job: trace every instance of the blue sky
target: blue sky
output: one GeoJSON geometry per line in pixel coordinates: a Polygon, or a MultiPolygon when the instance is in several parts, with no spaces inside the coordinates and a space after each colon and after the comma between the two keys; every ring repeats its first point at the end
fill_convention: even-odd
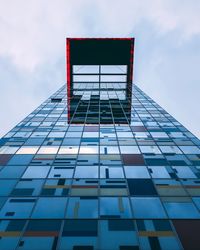
{"type": "Polygon", "coordinates": [[[38,106],[56,90],[65,83],[65,37],[135,37],[134,82],[180,122],[200,138],[200,131],[199,127],[200,121],[200,68],[200,0],[194,0],[97,0],[61,0],[57,1],[47,0],[0,0],[0,88],[1,92],[0,105],[1,109],[0,122],[0,136],[2,136],[38,106]]]}

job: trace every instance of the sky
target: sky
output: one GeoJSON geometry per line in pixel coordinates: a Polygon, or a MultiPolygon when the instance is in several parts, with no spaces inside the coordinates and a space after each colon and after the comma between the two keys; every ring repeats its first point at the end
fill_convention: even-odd
{"type": "Polygon", "coordinates": [[[200,138],[200,35],[200,0],[194,0],[74,0],[0,0],[0,137],[5,134],[66,82],[65,62],[65,37],[135,37],[134,78],[133,83],[138,85],[141,89],[194,134],[200,138]]]}

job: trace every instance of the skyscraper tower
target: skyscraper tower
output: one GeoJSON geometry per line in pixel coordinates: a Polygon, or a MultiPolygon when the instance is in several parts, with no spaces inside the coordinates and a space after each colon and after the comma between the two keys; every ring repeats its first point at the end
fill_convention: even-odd
{"type": "Polygon", "coordinates": [[[159,250],[200,249],[200,141],[182,125],[135,85],[132,84],[134,39],[116,39],[67,39],[67,83],[51,96],[0,140],[0,250],[115,250],[159,250]]]}

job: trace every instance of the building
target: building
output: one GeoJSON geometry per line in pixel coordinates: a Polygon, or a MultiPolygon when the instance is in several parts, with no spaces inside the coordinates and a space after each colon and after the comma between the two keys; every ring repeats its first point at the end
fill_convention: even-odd
{"type": "MultiPolygon", "coordinates": [[[[109,55],[105,61],[92,63],[93,58],[88,62],[74,62],[72,50],[68,44],[68,78],[68,98],[65,84],[0,140],[0,249],[5,250],[90,250],[94,249],[105,250],[134,250],[138,249],[147,250],[159,250],[200,249],[200,141],[182,125],[135,85],[132,86],[132,61],[122,62],[109,62],[109,55]]],[[[83,41],[91,41],[98,46],[99,42],[105,41],[109,42],[113,39],[87,39],[70,39],[71,46],[75,40],[81,45],[83,41]]],[[[123,42],[116,47],[120,54],[124,41],[130,43],[129,53],[133,52],[133,39],[123,40],[118,39],[123,42]]]]}

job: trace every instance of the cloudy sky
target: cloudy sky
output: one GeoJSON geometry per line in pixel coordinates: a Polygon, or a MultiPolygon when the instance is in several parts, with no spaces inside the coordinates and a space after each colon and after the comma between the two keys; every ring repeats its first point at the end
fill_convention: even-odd
{"type": "Polygon", "coordinates": [[[194,0],[73,0],[0,0],[0,113],[0,136],[3,135],[19,122],[51,94],[65,83],[65,37],[135,37],[134,82],[179,121],[200,138],[200,35],[200,0],[194,0]]]}

